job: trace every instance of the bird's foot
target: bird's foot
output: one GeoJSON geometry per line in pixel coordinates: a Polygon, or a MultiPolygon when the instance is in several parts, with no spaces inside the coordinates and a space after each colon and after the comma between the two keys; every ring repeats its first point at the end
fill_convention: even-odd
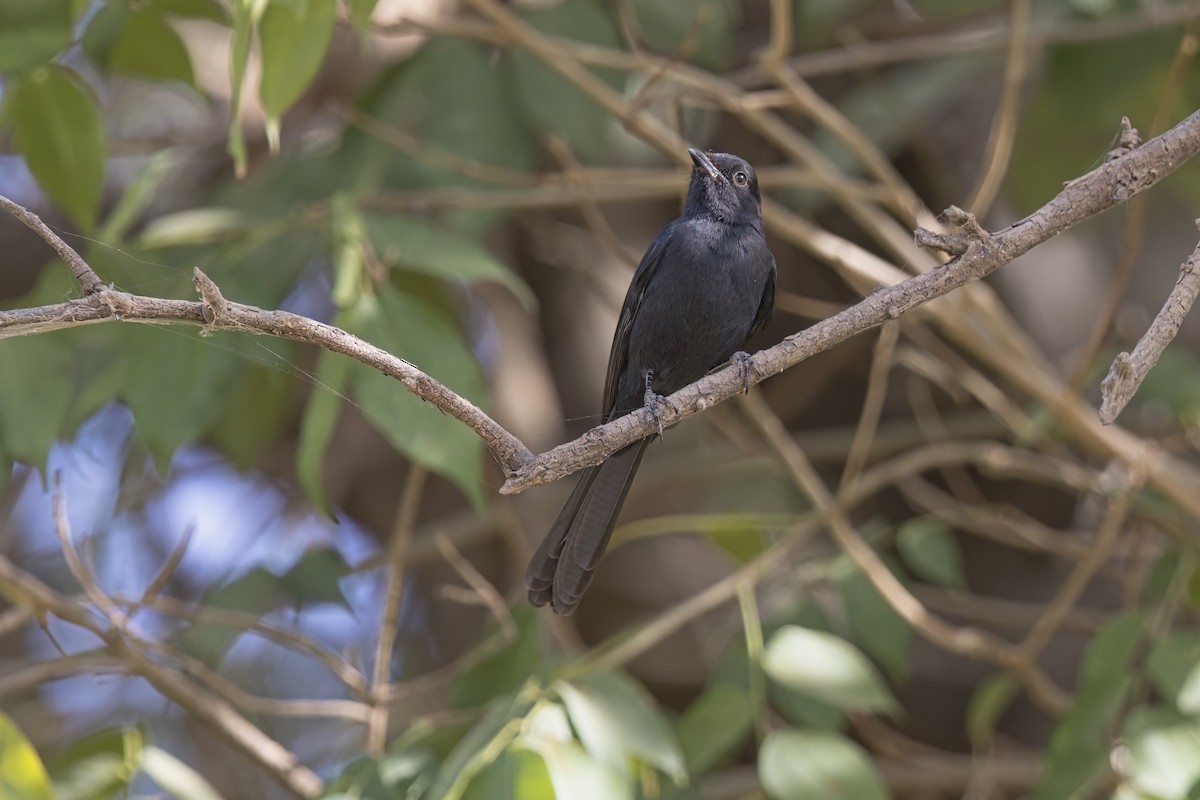
{"type": "Polygon", "coordinates": [[[737,351],[731,357],[730,362],[736,364],[741,367],[743,380],[743,394],[748,394],[751,384],[751,355],[744,351],[737,351]]]}
{"type": "Polygon", "coordinates": [[[658,433],[659,438],[662,439],[664,430],[662,418],[665,403],[663,397],[654,392],[652,384],[653,370],[646,370],[645,378],[644,407],[647,411],[657,423],[658,433]]]}

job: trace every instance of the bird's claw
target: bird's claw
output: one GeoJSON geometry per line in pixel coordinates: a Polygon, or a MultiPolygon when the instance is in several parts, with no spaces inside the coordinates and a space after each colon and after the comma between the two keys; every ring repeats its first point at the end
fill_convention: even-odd
{"type": "Polygon", "coordinates": [[[652,381],[653,371],[647,370],[645,378],[644,407],[657,424],[658,437],[662,440],[664,429],[662,418],[664,401],[662,397],[653,391],[652,381]]]}
{"type": "Polygon", "coordinates": [[[743,380],[743,394],[748,394],[751,384],[751,355],[744,351],[738,351],[733,354],[730,360],[741,367],[743,380]]]}

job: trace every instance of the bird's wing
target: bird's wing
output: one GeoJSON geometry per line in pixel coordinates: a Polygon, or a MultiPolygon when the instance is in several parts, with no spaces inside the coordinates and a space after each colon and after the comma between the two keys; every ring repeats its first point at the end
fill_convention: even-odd
{"type": "Polygon", "coordinates": [[[644,254],[636,270],[626,295],[615,330],[605,382],[602,411],[606,421],[614,408],[621,375],[626,367],[631,330],[647,288],[668,246],[673,226],[669,225],[658,236],[644,254]]]}
{"type": "Polygon", "coordinates": [[[766,325],[771,318],[775,299],[776,277],[776,267],[772,256],[771,267],[764,288],[760,304],[748,334],[747,339],[766,325]]]}

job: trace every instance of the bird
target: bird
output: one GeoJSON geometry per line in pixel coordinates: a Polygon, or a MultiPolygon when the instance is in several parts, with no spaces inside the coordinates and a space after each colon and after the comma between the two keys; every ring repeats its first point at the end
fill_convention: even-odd
{"type": "MultiPolygon", "coordinates": [[[[619,314],[609,357],[602,406],[605,423],[644,406],[658,419],[661,439],[660,398],[679,390],[735,357],[748,369],[741,346],[769,321],[774,306],[776,266],[764,234],[758,178],[750,164],[736,155],[688,149],[693,165],[683,213],[661,231],[646,251],[636,269],[619,314]]],[[[645,450],[654,437],[649,436],[614,453],[600,464],[586,469],[528,565],[523,581],[532,606],[550,605],[555,614],[566,615],[576,610],[605,550],[645,450]]]]}

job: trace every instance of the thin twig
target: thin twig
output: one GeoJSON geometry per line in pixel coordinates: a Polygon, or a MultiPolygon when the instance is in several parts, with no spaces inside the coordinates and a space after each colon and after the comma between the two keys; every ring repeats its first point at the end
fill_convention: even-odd
{"type": "Polygon", "coordinates": [[[398,508],[390,542],[385,607],[381,618],[372,674],[374,702],[368,722],[367,747],[372,754],[380,755],[385,747],[390,708],[388,701],[393,652],[404,591],[404,580],[407,554],[426,481],[427,471],[417,464],[411,463],[398,508]]]}
{"type": "Polygon", "coordinates": [[[437,546],[443,557],[492,613],[505,637],[511,640],[517,636],[518,632],[510,610],[499,592],[457,549],[448,537],[439,532],[435,536],[437,546]]]}
{"type": "Polygon", "coordinates": [[[1099,414],[1100,420],[1107,425],[1113,423],[1135,394],[1148,373],[1158,361],[1165,349],[1175,337],[1200,291],[1200,243],[1183,263],[1176,283],[1159,312],[1132,352],[1122,352],[1117,355],[1106,378],[1102,382],[1102,402],[1099,414]]]}
{"type": "Polygon", "coordinates": [[[895,322],[884,323],[874,347],[867,388],[859,423],[847,455],[837,494],[840,503],[853,493],[855,485],[866,462],[883,409],[887,394],[888,379],[899,334],[899,324],[895,322]]]}
{"type": "Polygon", "coordinates": [[[35,214],[4,196],[0,196],[0,207],[16,218],[36,233],[51,246],[68,267],[83,291],[85,295],[92,295],[103,290],[104,283],[87,262],[60,237],[56,234],[35,214]]]}

